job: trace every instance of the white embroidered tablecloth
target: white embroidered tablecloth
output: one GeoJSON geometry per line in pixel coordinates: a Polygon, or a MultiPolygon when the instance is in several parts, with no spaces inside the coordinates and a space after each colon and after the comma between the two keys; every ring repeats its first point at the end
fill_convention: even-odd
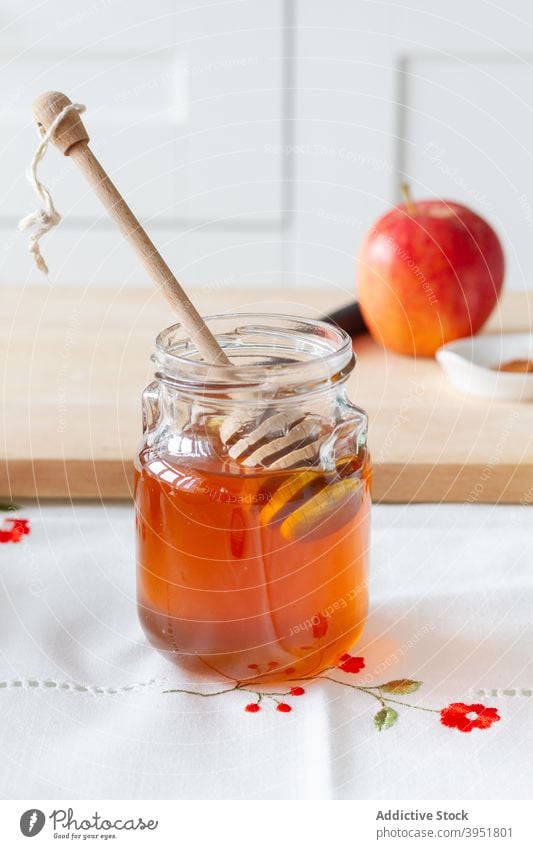
{"type": "Polygon", "coordinates": [[[533,790],[531,763],[533,688],[533,508],[471,505],[378,506],[374,508],[370,618],[364,635],[351,654],[360,659],[331,674],[337,681],[304,682],[305,692],[278,696],[291,710],[278,710],[276,701],[266,697],[256,713],[244,709],[258,697],[238,691],[210,698],[163,692],[172,688],[209,692],[225,688],[223,684],[191,680],[147,645],[136,619],[132,505],[32,505],[22,508],[17,515],[29,520],[30,533],[0,546],[1,605],[0,614],[0,792],[3,798],[75,799],[80,798],[322,798],[437,799],[530,798],[533,790]],[[391,681],[402,681],[381,693],[371,687],[391,681]]]}

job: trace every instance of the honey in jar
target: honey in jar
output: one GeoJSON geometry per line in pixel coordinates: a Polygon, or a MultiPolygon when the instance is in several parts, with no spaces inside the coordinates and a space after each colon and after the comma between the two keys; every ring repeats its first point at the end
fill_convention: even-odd
{"type": "Polygon", "coordinates": [[[350,339],[341,331],[320,322],[274,316],[235,315],[207,320],[232,362],[231,368],[205,365],[175,326],[158,337],[156,381],[144,392],[145,432],[136,465],[135,492],[137,527],[139,617],[151,644],[182,665],[236,681],[280,681],[312,676],[336,664],[358,639],[365,625],[368,600],[367,576],[370,508],[370,462],[366,446],[366,415],[347,400],[345,384],[354,362],[350,339]],[[313,418],[321,432],[320,450],[305,462],[280,468],[266,452],[263,464],[250,466],[233,458],[221,436],[221,424],[237,410],[245,430],[285,408],[300,416],[313,418]]]}

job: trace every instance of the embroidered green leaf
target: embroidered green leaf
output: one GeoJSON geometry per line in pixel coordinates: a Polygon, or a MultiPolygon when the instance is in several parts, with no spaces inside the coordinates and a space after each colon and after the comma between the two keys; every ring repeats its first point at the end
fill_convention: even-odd
{"type": "Polygon", "coordinates": [[[408,694],[416,692],[422,684],[422,682],[408,679],[399,679],[390,681],[380,687],[381,690],[386,693],[397,694],[408,694]]]}
{"type": "Polygon", "coordinates": [[[0,503],[0,512],[8,512],[15,511],[19,509],[19,506],[13,503],[0,503]]]}
{"type": "Polygon", "coordinates": [[[398,718],[398,713],[392,708],[387,706],[382,708],[374,717],[374,723],[377,730],[382,731],[388,729],[394,725],[398,718]]]}

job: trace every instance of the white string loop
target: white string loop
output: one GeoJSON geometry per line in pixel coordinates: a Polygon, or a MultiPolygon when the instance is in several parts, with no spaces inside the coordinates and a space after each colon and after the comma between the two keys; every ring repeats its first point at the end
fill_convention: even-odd
{"type": "Polygon", "coordinates": [[[48,276],[48,268],[40,250],[40,241],[43,236],[60,223],[61,216],[55,207],[51,194],[44,184],[40,181],[37,171],[39,163],[43,160],[51,140],[58,126],[69,113],[74,112],[80,114],[84,112],[87,107],[78,103],[71,103],[66,106],[56,117],[46,132],[41,135],[40,143],[26,172],[26,176],[42,204],[41,208],[30,213],[20,220],[17,227],[21,231],[34,228],[28,239],[28,250],[33,257],[37,268],[48,276]]]}

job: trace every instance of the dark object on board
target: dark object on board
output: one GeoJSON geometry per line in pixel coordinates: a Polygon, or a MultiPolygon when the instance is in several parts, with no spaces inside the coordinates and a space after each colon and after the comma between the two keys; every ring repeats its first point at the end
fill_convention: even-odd
{"type": "Polygon", "coordinates": [[[368,332],[367,328],[358,303],[354,302],[339,309],[324,317],[323,320],[337,325],[352,337],[368,332]]]}

